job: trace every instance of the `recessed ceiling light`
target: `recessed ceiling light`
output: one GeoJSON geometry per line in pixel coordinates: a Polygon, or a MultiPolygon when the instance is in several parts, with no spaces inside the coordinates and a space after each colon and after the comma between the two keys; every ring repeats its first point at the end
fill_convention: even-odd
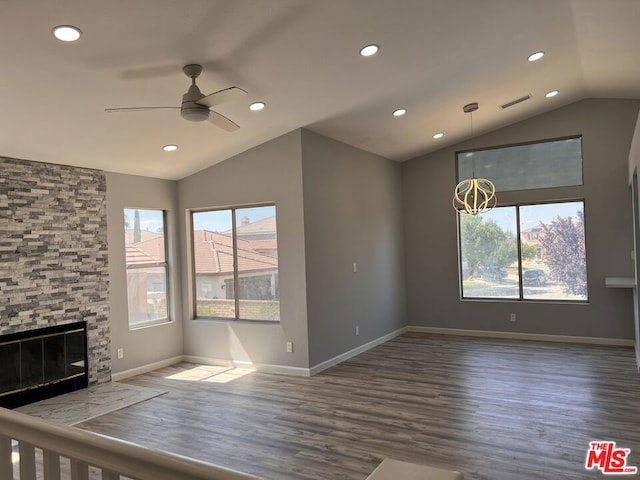
{"type": "Polygon", "coordinates": [[[178,146],[176,145],[170,144],[162,147],[162,149],[166,152],[172,152],[177,150],[178,148],[178,146]]]}
{"type": "Polygon", "coordinates": [[[264,109],[266,105],[264,102],[255,102],[249,105],[249,109],[252,111],[258,111],[264,109]]]}
{"type": "Polygon", "coordinates": [[[545,54],[543,51],[539,51],[529,55],[528,60],[528,61],[533,62],[538,60],[542,58],[545,54]]]}
{"type": "Polygon", "coordinates": [[[360,51],[360,55],[366,57],[368,57],[374,55],[378,52],[380,46],[373,44],[363,47],[360,51]]]}
{"type": "Polygon", "coordinates": [[[439,132],[433,135],[434,140],[435,139],[439,139],[443,137],[444,135],[444,133],[443,132],[439,132]]]}
{"type": "Polygon", "coordinates": [[[546,99],[547,98],[551,98],[559,94],[559,91],[557,90],[552,90],[545,94],[546,99]]]}
{"type": "Polygon", "coordinates": [[[405,115],[407,112],[407,110],[403,108],[399,108],[401,109],[398,109],[393,112],[393,116],[398,117],[405,115]]]}
{"type": "Polygon", "coordinates": [[[61,25],[53,28],[52,31],[54,37],[61,41],[67,42],[71,42],[75,41],[79,39],[82,33],[80,29],[74,26],[70,25],[61,25]]]}

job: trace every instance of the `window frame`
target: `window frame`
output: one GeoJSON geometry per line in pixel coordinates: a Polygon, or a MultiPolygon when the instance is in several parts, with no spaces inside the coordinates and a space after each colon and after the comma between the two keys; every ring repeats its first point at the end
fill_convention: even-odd
{"type": "Polygon", "coordinates": [[[126,210],[154,211],[158,211],[162,212],[163,243],[164,253],[164,262],[142,262],[129,265],[126,260],[126,238],[125,241],[125,276],[127,287],[127,317],[129,330],[134,330],[164,324],[173,322],[171,314],[172,307],[169,258],[168,228],[168,211],[162,208],[136,207],[123,207],[123,217],[126,210]],[[137,322],[132,324],[129,309],[129,299],[128,272],[133,270],[145,268],[157,268],[164,267],[166,313],[165,317],[137,322]]]}
{"type": "Polygon", "coordinates": [[[514,202],[496,205],[496,208],[505,207],[515,207],[516,237],[518,282],[518,298],[512,297],[464,297],[463,275],[462,266],[463,266],[462,253],[461,218],[464,213],[456,212],[457,238],[459,290],[460,300],[466,302],[472,302],[476,301],[485,302],[505,302],[559,304],[589,304],[589,291],[588,268],[587,271],[587,292],[586,299],[558,299],[524,298],[524,290],[521,229],[520,212],[520,207],[581,202],[582,206],[584,227],[585,259],[585,269],[587,261],[587,235],[586,216],[585,212],[586,208],[586,201],[584,197],[576,197],[551,200],[522,202],[514,202]]]}
{"type": "MultiPolygon", "coordinates": [[[[190,241],[190,272],[191,300],[192,304],[191,319],[196,320],[240,323],[255,324],[267,324],[272,325],[281,323],[281,314],[277,320],[259,319],[246,319],[240,318],[240,280],[238,260],[238,251],[236,211],[244,209],[264,207],[274,207],[276,220],[276,239],[277,237],[277,207],[276,202],[266,202],[262,203],[256,203],[209,208],[188,209],[188,225],[190,241]],[[195,250],[194,221],[194,214],[206,212],[220,212],[227,211],[231,212],[232,238],[233,266],[234,306],[235,318],[215,316],[199,316],[197,296],[198,292],[197,286],[195,250]]],[[[280,265],[278,261],[278,279],[280,276],[280,265]]],[[[280,295],[278,295],[278,302],[280,306],[280,295]]]]}

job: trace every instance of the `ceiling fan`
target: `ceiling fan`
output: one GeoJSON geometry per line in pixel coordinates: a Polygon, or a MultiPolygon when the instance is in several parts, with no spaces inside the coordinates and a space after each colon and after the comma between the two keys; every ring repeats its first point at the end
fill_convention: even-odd
{"type": "Polygon", "coordinates": [[[190,78],[192,83],[187,92],[183,95],[181,106],[169,107],[164,106],[109,108],[104,110],[109,113],[118,112],[127,112],[144,111],[166,109],[179,109],[182,117],[187,120],[197,122],[207,120],[230,133],[240,128],[235,122],[211,109],[217,105],[243,97],[248,92],[238,87],[231,87],[218,91],[206,96],[202,94],[196,83],[196,78],[202,73],[202,66],[198,64],[190,64],[183,67],[183,72],[190,78]]]}

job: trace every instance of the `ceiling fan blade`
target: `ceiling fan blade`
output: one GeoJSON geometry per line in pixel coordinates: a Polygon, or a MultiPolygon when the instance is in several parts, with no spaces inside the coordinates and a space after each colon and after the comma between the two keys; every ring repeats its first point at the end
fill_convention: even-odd
{"type": "Polygon", "coordinates": [[[241,127],[234,122],[228,118],[214,111],[210,110],[208,119],[210,122],[228,132],[232,132],[237,130],[241,127]]]}
{"type": "Polygon", "coordinates": [[[122,112],[145,111],[153,110],[172,109],[180,109],[180,107],[127,107],[123,108],[111,108],[105,109],[105,112],[111,113],[118,112],[122,112]]]}
{"type": "Polygon", "coordinates": [[[244,97],[247,93],[246,91],[238,87],[229,87],[229,88],[218,91],[206,96],[196,102],[203,105],[209,107],[213,107],[221,104],[227,102],[238,99],[244,97]]]}

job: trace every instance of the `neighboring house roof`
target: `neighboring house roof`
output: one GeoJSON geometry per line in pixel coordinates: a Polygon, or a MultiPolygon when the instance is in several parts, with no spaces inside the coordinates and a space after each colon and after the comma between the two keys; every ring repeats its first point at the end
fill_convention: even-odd
{"type": "MultiPolygon", "coordinates": [[[[141,230],[140,233],[141,237],[141,241],[148,240],[154,238],[162,238],[163,234],[161,233],[153,232],[146,230],[141,230]]],[[[125,243],[130,244],[134,243],[134,229],[125,229],[125,243]]]]}
{"type": "Polygon", "coordinates": [[[261,253],[265,253],[269,251],[273,251],[273,252],[277,251],[277,239],[265,239],[255,240],[246,240],[249,244],[252,249],[261,253]]]}
{"type": "MultiPolygon", "coordinates": [[[[222,233],[205,230],[195,230],[194,235],[194,252],[196,273],[233,273],[233,242],[231,237],[222,233]]],[[[255,241],[249,241],[238,238],[237,242],[238,258],[238,270],[243,272],[278,268],[278,258],[258,252],[254,248],[255,241]]]]}
{"type": "Polygon", "coordinates": [[[543,227],[541,226],[535,226],[530,228],[521,230],[521,234],[526,233],[537,233],[543,231],[543,227]]]}
{"type": "Polygon", "coordinates": [[[260,233],[261,234],[270,233],[275,236],[276,230],[276,216],[271,216],[254,222],[248,223],[243,223],[243,219],[239,222],[240,224],[236,226],[236,231],[238,236],[260,233]]]}
{"type": "Polygon", "coordinates": [[[138,248],[133,244],[125,244],[126,252],[126,261],[127,265],[135,263],[147,263],[159,261],[157,259],[149,255],[145,252],[138,248]]]}
{"type": "Polygon", "coordinates": [[[136,263],[160,262],[164,261],[164,254],[165,250],[163,234],[144,230],[140,231],[142,241],[135,243],[133,241],[133,229],[127,229],[125,233],[126,259],[127,264],[136,263]]]}
{"type": "MultiPolygon", "coordinates": [[[[194,233],[194,252],[195,264],[197,273],[207,273],[212,274],[233,272],[233,239],[227,234],[198,229],[194,233]]],[[[276,239],[264,240],[245,240],[238,237],[238,267],[241,272],[277,269],[278,261],[275,255],[277,251],[277,243],[276,239]]],[[[164,260],[164,239],[162,234],[143,231],[142,235],[143,241],[136,243],[126,243],[126,264],[160,262],[164,260]]]]}

